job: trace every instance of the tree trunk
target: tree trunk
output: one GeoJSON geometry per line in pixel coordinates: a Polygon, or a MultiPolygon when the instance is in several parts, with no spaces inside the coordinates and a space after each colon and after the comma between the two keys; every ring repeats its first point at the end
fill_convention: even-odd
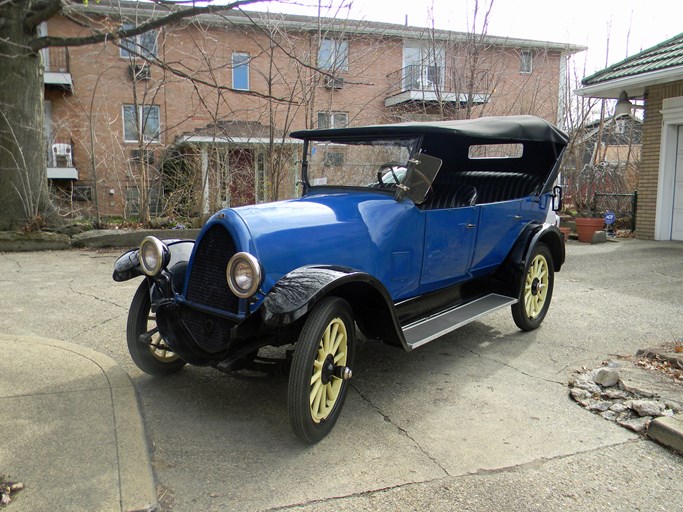
{"type": "Polygon", "coordinates": [[[37,35],[26,30],[24,26],[25,2],[10,2],[0,7],[0,53],[3,68],[0,74],[0,230],[14,229],[23,227],[36,228],[43,220],[49,204],[46,171],[46,158],[43,104],[43,80],[40,56],[28,48],[28,42],[37,35]]]}

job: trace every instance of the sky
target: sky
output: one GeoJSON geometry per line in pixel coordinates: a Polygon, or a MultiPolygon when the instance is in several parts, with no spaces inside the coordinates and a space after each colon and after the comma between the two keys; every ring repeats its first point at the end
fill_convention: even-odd
{"type": "MultiPolygon", "coordinates": [[[[573,64],[578,75],[585,76],[683,32],[683,0],[494,0],[489,21],[488,35],[570,43],[588,47],[587,51],[576,57],[573,64]]],[[[321,0],[323,5],[334,4],[331,11],[322,10],[323,15],[334,15],[356,19],[404,24],[406,15],[411,26],[431,26],[433,19],[435,28],[464,31],[471,25],[475,0],[321,0]],[[350,4],[350,8],[339,10],[339,4],[350,4]]],[[[264,10],[313,15],[317,14],[317,0],[284,0],[257,6],[248,6],[247,10],[264,10]]],[[[481,14],[492,0],[479,0],[481,14]]]]}

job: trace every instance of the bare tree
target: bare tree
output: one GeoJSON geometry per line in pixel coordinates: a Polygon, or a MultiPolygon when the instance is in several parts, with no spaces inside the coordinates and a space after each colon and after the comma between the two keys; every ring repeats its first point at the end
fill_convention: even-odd
{"type": "Polygon", "coordinates": [[[150,19],[126,28],[96,21],[74,8],[83,3],[71,0],[0,0],[0,56],[3,72],[0,82],[0,200],[0,229],[40,224],[42,218],[51,212],[47,191],[45,141],[43,126],[43,88],[42,71],[39,49],[50,47],[80,46],[133,37],[178,21],[202,14],[223,12],[253,3],[259,0],[237,0],[224,5],[213,4],[175,8],[184,1],[153,0],[159,7],[158,13],[150,19]],[[58,14],[63,14],[88,29],[87,35],[76,37],[39,36],[38,26],[58,14]]]}

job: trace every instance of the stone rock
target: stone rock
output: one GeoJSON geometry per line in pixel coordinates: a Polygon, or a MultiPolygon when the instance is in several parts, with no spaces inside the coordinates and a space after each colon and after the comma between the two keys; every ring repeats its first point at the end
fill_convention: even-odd
{"type": "Polygon", "coordinates": [[[632,395],[628,392],[613,388],[610,388],[605,390],[602,394],[603,398],[607,399],[616,400],[624,400],[632,398],[632,395]]]}
{"type": "Polygon", "coordinates": [[[625,381],[624,378],[620,378],[618,385],[621,390],[637,395],[645,397],[651,397],[655,396],[655,393],[645,389],[643,383],[639,382],[625,381]]]}
{"type": "Polygon", "coordinates": [[[617,413],[610,410],[609,410],[602,412],[600,415],[604,418],[610,421],[616,421],[618,417],[617,413]]]}
{"type": "Polygon", "coordinates": [[[576,402],[585,407],[588,405],[588,401],[591,399],[592,395],[589,391],[583,389],[577,388],[573,388],[569,391],[571,396],[576,402]]]}
{"type": "Polygon", "coordinates": [[[662,415],[665,409],[665,405],[661,402],[644,400],[633,400],[631,407],[639,416],[643,417],[648,416],[652,416],[657,417],[662,415]]]}
{"type": "Polygon", "coordinates": [[[618,414],[626,411],[630,409],[629,408],[622,404],[617,402],[618,403],[614,403],[610,406],[610,410],[618,414]]]}
{"type": "Polygon", "coordinates": [[[588,374],[581,374],[576,377],[574,381],[574,387],[586,390],[592,394],[599,394],[602,390],[593,380],[588,374]]]}
{"type": "Polygon", "coordinates": [[[607,242],[607,236],[605,231],[595,231],[592,237],[591,244],[596,244],[603,243],[607,242]]]}
{"type": "Polygon", "coordinates": [[[683,411],[683,407],[679,403],[672,401],[669,400],[664,402],[667,408],[671,410],[674,414],[676,414],[682,411],[683,411]]]}
{"type": "Polygon", "coordinates": [[[624,420],[617,419],[617,423],[622,426],[637,433],[644,433],[651,420],[651,417],[641,417],[637,418],[624,420]]]}
{"type": "Polygon", "coordinates": [[[616,385],[619,381],[619,374],[616,370],[608,368],[601,368],[594,374],[594,382],[604,387],[612,387],[616,385]]]}
{"type": "Polygon", "coordinates": [[[587,407],[588,410],[596,412],[603,412],[608,410],[612,404],[608,401],[594,400],[589,403],[587,407]]]}

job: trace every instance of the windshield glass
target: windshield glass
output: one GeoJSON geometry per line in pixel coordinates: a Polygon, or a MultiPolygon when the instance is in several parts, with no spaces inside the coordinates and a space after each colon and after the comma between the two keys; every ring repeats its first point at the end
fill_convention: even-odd
{"type": "Polygon", "coordinates": [[[309,141],[307,159],[308,163],[307,178],[309,186],[322,186],[373,187],[395,184],[397,180],[402,180],[405,175],[408,160],[415,151],[418,142],[418,138],[388,138],[380,139],[317,141],[309,141]]]}

